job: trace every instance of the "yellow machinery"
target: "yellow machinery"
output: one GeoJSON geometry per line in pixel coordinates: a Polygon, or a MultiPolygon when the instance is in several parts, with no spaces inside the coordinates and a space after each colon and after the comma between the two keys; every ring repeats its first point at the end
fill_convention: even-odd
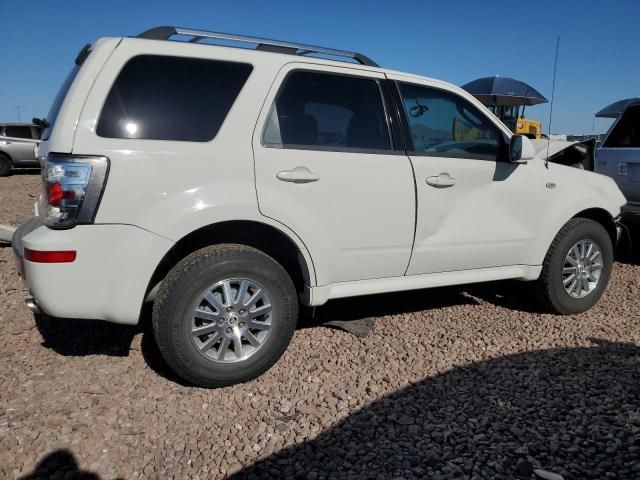
{"type": "Polygon", "coordinates": [[[540,121],[529,119],[524,117],[524,111],[525,105],[510,105],[506,106],[502,105],[490,105],[487,107],[515,133],[526,136],[532,139],[538,139],[542,138],[542,124],[540,121]]]}
{"type": "Polygon", "coordinates": [[[542,138],[542,124],[540,121],[524,118],[518,118],[517,120],[515,132],[513,133],[524,135],[530,138],[534,139],[538,139],[542,138]]]}

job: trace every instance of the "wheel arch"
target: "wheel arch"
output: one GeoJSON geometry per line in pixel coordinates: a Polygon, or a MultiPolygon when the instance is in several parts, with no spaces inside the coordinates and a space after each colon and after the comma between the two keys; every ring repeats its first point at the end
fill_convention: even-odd
{"type": "Polygon", "coordinates": [[[596,207],[583,210],[572,217],[573,218],[584,218],[592,220],[600,224],[605,228],[611,239],[614,246],[615,247],[617,240],[617,231],[615,221],[611,214],[605,209],[596,207]]]}
{"type": "Polygon", "coordinates": [[[575,218],[585,218],[596,222],[603,226],[609,235],[615,247],[617,236],[617,229],[614,217],[609,209],[605,208],[591,199],[590,201],[586,202],[575,201],[567,205],[559,211],[551,212],[551,218],[547,219],[549,223],[548,228],[543,229],[543,233],[531,244],[533,248],[532,253],[528,260],[529,264],[541,266],[554,239],[567,222],[575,218]],[[598,205],[584,208],[584,202],[588,205],[598,205]]]}
{"type": "Polygon", "coordinates": [[[160,261],[152,275],[145,294],[145,298],[152,298],[160,284],[170,270],[182,259],[193,252],[207,246],[224,243],[241,244],[255,248],[270,256],[280,263],[291,277],[296,288],[301,296],[305,291],[305,286],[312,286],[315,282],[315,271],[310,255],[289,234],[273,225],[254,220],[232,220],[219,222],[201,227],[189,233],[176,242],[160,261]]]}

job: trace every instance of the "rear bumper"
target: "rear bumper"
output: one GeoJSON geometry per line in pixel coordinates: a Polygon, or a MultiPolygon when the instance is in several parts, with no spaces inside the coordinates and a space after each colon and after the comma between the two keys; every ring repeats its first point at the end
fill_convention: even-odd
{"type": "Polygon", "coordinates": [[[174,242],[137,227],[128,225],[84,225],[65,230],[55,230],[45,227],[36,219],[30,219],[17,229],[12,242],[19,269],[33,297],[32,302],[42,312],[55,317],[96,319],[125,324],[137,324],[149,282],[156,267],[174,242]],[[74,262],[68,263],[38,263],[25,260],[23,252],[25,247],[35,251],[74,250],[78,253],[74,262]]]}

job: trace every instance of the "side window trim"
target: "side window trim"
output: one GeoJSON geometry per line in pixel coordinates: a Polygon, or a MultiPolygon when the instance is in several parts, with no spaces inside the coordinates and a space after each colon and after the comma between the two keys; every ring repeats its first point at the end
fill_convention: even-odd
{"type": "Polygon", "coordinates": [[[389,141],[390,150],[385,151],[395,151],[395,146],[394,139],[392,129],[392,125],[388,107],[387,106],[385,101],[385,97],[383,89],[383,79],[376,79],[376,83],[377,85],[381,103],[383,108],[385,125],[386,125],[386,130],[389,141]]]}
{"type": "Polygon", "coordinates": [[[400,109],[399,97],[396,82],[392,80],[386,79],[381,83],[386,111],[388,112],[388,121],[390,125],[392,142],[394,151],[406,155],[408,150],[409,145],[404,126],[404,117],[400,109]]]}
{"type": "Polygon", "coordinates": [[[394,95],[399,105],[399,112],[403,133],[407,147],[407,155],[414,156],[450,158],[458,158],[476,160],[499,162],[507,161],[505,158],[505,151],[507,143],[504,132],[485,114],[465,98],[454,92],[434,86],[421,84],[408,81],[402,81],[394,80],[395,86],[394,95]],[[492,155],[488,155],[467,153],[460,154],[447,152],[424,152],[416,151],[413,141],[409,122],[405,111],[400,88],[401,84],[444,92],[461,100],[467,104],[476,114],[481,116],[491,127],[495,132],[500,143],[497,158],[492,155]]]}
{"type": "Polygon", "coordinates": [[[399,120],[398,126],[400,130],[406,154],[408,155],[415,150],[409,124],[403,104],[400,88],[400,82],[393,80],[389,80],[393,84],[389,90],[394,102],[399,120]]]}
{"type": "Polygon", "coordinates": [[[406,155],[405,149],[398,149],[394,141],[393,126],[390,122],[392,113],[387,104],[386,97],[383,85],[387,80],[383,78],[339,72],[328,70],[297,67],[288,71],[277,86],[277,92],[272,101],[263,123],[260,138],[260,145],[264,148],[274,148],[288,150],[316,151],[392,155],[406,155]],[[289,77],[296,72],[307,72],[370,80],[377,83],[380,100],[384,110],[384,117],[387,133],[389,137],[390,149],[375,149],[357,148],[338,146],[304,145],[277,143],[272,143],[265,141],[265,136],[276,107],[276,104],[289,77]]]}

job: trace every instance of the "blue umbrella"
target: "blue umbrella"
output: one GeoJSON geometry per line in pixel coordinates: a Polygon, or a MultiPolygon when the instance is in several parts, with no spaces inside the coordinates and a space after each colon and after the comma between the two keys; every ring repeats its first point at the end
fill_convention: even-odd
{"type": "Polygon", "coordinates": [[[470,93],[486,106],[503,106],[524,105],[529,106],[549,102],[540,92],[529,85],[521,81],[506,77],[496,76],[477,79],[462,86],[462,88],[470,93]]]}
{"type": "Polygon", "coordinates": [[[594,116],[601,118],[616,118],[620,116],[626,109],[629,105],[636,102],[640,102],[640,97],[635,97],[617,101],[611,104],[597,112],[594,116]]]}

